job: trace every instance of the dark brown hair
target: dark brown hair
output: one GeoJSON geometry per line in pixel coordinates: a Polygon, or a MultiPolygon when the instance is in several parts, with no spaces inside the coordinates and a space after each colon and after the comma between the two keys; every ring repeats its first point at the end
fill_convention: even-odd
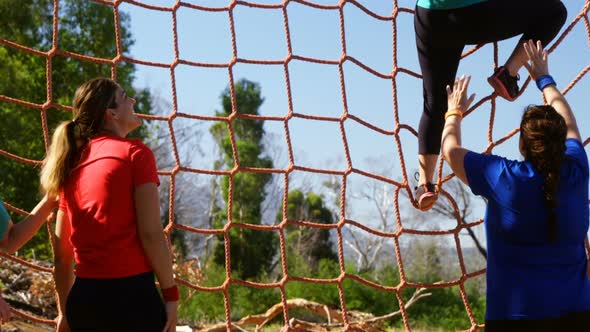
{"type": "Polygon", "coordinates": [[[557,197],[557,192],[560,180],[560,174],[562,162],[565,157],[565,143],[567,131],[565,121],[561,115],[559,115],[553,107],[548,105],[533,105],[528,107],[523,115],[520,126],[522,148],[525,160],[530,162],[543,176],[544,180],[543,191],[542,193],[544,202],[549,214],[548,218],[549,240],[554,243],[557,239],[558,223],[557,215],[555,210],[558,204],[557,197]]]}

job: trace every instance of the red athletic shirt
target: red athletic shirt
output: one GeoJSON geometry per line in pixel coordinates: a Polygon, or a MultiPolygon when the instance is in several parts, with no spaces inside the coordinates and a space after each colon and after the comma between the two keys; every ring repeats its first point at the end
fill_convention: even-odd
{"type": "Polygon", "coordinates": [[[91,140],[84,149],[79,163],[61,188],[59,208],[66,214],[70,222],[72,232],[70,240],[73,247],[76,265],[76,275],[83,278],[119,278],[151,271],[152,269],[145,255],[138,233],[134,197],[134,189],[142,184],[151,183],[159,184],[155,159],[152,151],[138,139],[129,139],[112,136],[99,136],[91,140]]]}

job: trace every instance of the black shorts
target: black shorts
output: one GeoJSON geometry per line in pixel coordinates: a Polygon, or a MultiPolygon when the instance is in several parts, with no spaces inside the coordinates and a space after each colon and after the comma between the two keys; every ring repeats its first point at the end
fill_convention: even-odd
{"type": "Polygon", "coordinates": [[[165,306],[156,287],[153,273],[149,272],[129,277],[113,279],[98,279],[76,278],[68,297],[66,305],[66,318],[72,332],[103,332],[124,331],[161,332],[165,326],[166,320],[165,306]]]}

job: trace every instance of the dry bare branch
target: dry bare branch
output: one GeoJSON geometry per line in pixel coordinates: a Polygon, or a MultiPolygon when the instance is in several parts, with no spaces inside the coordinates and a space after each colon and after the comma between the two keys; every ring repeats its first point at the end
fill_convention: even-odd
{"type": "MultiPolygon", "coordinates": [[[[324,332],[331,331],[335,328],[343,327],[343,318],[342,311],[330,308],[328,306],[315,302],[299,298],[287,300],[287,306],[288,310],[305,310],[327,319],[329,323],[316,323],[293,318],[289,322],[289,327],[297,331],[316,332],[324,332]]],[[[396,311],[382,316],[375,317],[369,313],[354,311],[348,311],[348,320],[352,329],[367,332],[379,332],[384,331],[383,326],[383,322],[397,316],[401,315],[401,310],[396,311]]],[[[255,325],[255,331],[260,331],[262,327],[283,312],[283,303],[279,303],[270,308],[265,313],[256,315],[249,315],[232,324],[232,330],[246,331],[245,326],[251,325],[255,325]]],[[[431,293],[424,293],[425,288],[418,288],[409,300],[405,303],[404,308],[406,310],[421,299],[425,297],[431,296],[431,293]]],[[[220,323],[201,330],[203,332],[219,332],[226,331],[226,323],[220,323]]]]}

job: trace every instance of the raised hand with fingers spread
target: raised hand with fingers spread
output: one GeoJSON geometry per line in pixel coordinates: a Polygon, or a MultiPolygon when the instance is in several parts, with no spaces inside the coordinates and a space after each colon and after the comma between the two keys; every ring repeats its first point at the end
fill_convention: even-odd
{"type": "Polygon", "coordinates": [[[472,76],[463,76],[456,80],[452,89],[448,84],[446,88],[447,94],[447,100],[448,108],[447,115],[454,110],[461,112],[460,116],[466,111],[475,99],[475,92],[467,99],[467,93],[471,77],[472,76]]]}
{"type": "Polygon", "coordinates": [[[539,78],[545,75],[549,75],[548,60],[548,55],[546,50],[544,50],[540,41],[537,41],[536,46],[532,39],[522,44],[529,61],[524,64],[530,75],[532,79],[536,81],[539,78]]]}

